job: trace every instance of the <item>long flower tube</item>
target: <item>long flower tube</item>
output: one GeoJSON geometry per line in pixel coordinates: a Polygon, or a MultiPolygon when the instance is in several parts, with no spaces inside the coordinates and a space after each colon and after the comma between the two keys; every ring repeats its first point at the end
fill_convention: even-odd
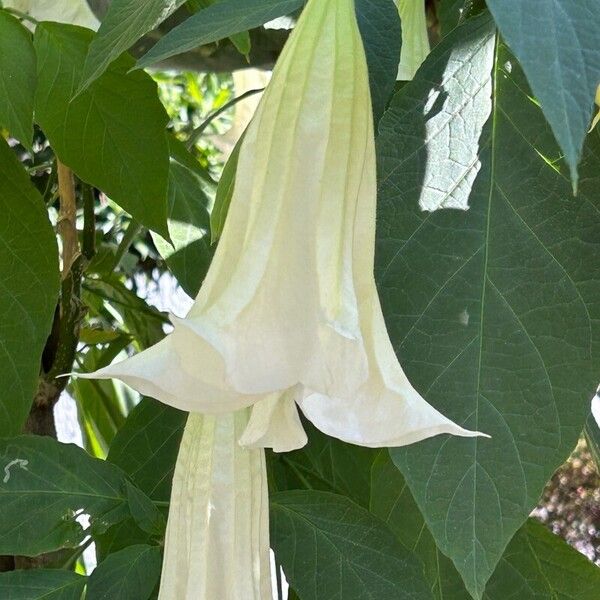
{"type": "MultiPolygon", "coordinates": [[[[144,394],[181,409],[197,414],[218,415],[244,410],[250,414],[247,425],[229,430],[228,440],[206,437],[202,429],[190,427],[183,441],[206,449],[221,444],[283,452],[302,447],[307,441],[297,409],[325,433],[355,444],[373,447],[406,445],[438,434],[479,435],[449,420],[424,400],[405,377],[388,336],[374,280],[376,189],[375,147],[367,67],[352,0],[309,0],[277,63],[274,73],[241,146],[233,197],[221,239],[205,281],[188,316],[173,319],[174,331],[156,346],[86,377],[118,378],[144,394]]],[[[247,466],[253,473],[250,480],[216,476],[223,464],[197,460],[185,444],[179,457],[169,520],[160,600],[173,598],[266,600],[271,596],[259,585],[253,595],[236,596],[237,582],[216,569],[194,567],[210,547],[215,561],[229,547],[253,552],[250,563],[263,565],[268,543],[266,533],[256,533],[257,545],[249,549],[247,531],[254,531],[259,508],[240,513],[234,524],[219,533],[227,538],[217,542],[205,519],[207,503],[220,515],[235,509],[226,498],[264,488],[264,473],[247,466]],[[236,487],[227,496],[214,490],[194,491],[199,481],[236,487]],[[207,589],[220,589],[216,597],[207,589]]],[[[250,589],[246,573],[234,572],[245,579],[238,588],[250,589]]]]}
{"type": "Polygon", "coordinates": [[[408,81],[413,79],[418,69],[430,52],[430,46],[424,0],[395,0],[401,19],[402,42],[401,53],[397,81],[408,81]]]}
{"type": "Polygon", "coordinates": [[[184,433],[174,476],[166,538],[159,600],[258,600],[271,598],[267,482],[264,450],[241,448],[237,441],[248,421],[247,409],[238,412],[219,415],[190,414],[184,433]]]}

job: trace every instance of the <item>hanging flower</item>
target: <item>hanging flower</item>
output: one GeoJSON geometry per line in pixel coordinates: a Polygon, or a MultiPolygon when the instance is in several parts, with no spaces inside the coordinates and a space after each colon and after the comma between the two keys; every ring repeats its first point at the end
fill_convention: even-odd
{"type": "Polygon", "coordinates": [[[424,0],[395,0],[401,19],[402,42],[401,53],[397,80],[407,81],[413,79],[418,69],[429,53],[430,49],[424,0]]]}
{"type": "Polygon", "coordinates": [[[83,26],[92,29],[97,30],[99,26],[99,22],[91,10],[86,0],[3,0],[2,5],[7,8],[12,8],[21,12],[27,14],[38,21],[51,21],[83,26]]]}
{"type": "Polygon", "coordinates": [[[250,511],[241,511],[236,498],[257,498],[265,489],[264,463],[259,470],[253,448],[271,448],[279,452],[300,448],[307,442],[297,407],[323,432],[349,442],[370,447],[407,445],[438,434],[476,435],[449,420],[426,402],[410,384],[397,359],[387,333],[374,280],[376,189],[375,148],[367,67],[352,0],[309,0],[279,59],[273,75],[241,146],[233,197],[217,251],[199,295],[186,318],[172,318],[174,331],[157,345],[125,361],[87,376],[98,378],[116,378],[169,405],[192,412],[177,465],[166,542],[161,599],[266,599],[265,560],[268,541],[260,502],[253,502],[250,511]],[[196,564],[209,552],[215,565],[221,552],[251,552],[255,570],[205,571],[196,564]],[[239,511],[218,534],[206,513],[239,511]],[[205,434],[206,423],[218,423],[230,419],[221,437],[205,434]],[[235,411],[250,415],[246,426],[233,418],[235,411]],[[231,473],[246,462],[249,479],[231,473]],[[209,462],[222,449],[226,459],[209,462]],[[219,588],[217,595],[196,591],[219,588]],[[199,421],[198,413],[212,416],[199,421]]]}
{"type": "Polygon", "coordinates": [[[410,384],[396,358],[386,330],[373,275],[375,238],[376,186],[375,147],[366,61],[351,0],[310,1],[281,55],[271,81],[249,127],[240,152],[234,193],[221,240],[201,291],[186,319],[173,317],[174,332],[157,345],[125,361],[90,375],[97,378],[117,377],[143,393],[183,410],[208,414],[229,412],[253,405],[249,425],[241,440],[248,446],[273,447],[280,452],[295,449],[307,443],[295,404],[319,429],[342,440],[366,446],[401,446],[438,434],[475,435],[450,421],[426,402],[410,384]]]}
{"type": "Polygon", "coordinates": [[[268,518],[268,492],[264,451],[241,448],[237,440],[247,423],[247,410],[219,415],[190,414],[183,436],[173,481],[159,600],[236,600],[266,600],[271,598],[271,589],[268,518]]]}

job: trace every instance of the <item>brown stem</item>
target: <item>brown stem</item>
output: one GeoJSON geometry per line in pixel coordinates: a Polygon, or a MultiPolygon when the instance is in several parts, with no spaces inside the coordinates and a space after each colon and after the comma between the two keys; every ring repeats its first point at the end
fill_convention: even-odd
{"type": "Polygon", "coordinates": [[[62,240],[62,280],[66,279],[71,270],[72,265],[79,255],[79,247],[78,236],[76,226],[76,199],[74,179],[72,171],[58,159],[57,161],[59,194],[60,198],[60,203],[57,227],[60,236],[62,240]]]}

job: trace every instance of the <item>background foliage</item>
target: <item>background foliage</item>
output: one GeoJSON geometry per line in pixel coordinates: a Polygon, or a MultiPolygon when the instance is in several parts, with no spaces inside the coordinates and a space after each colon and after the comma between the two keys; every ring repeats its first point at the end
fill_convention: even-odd
{"type": "MultiPolygon", "coordinates": [[[[379,203],[376,274],[391,340],[410,379],[429,402],[462,425],[492,434],[491,440],[438,437],[406,448],[373,451],[332,440],[308,425],[310,444],[298,452],[268,456],[273,550],[292,588],[289,596],[309,600],[391,598],[420,600],[598,598],[600,569],[556,534],[598,559],[598,483],[593,461],[600,457],[600,431],[588,412],[598,381],[600,322],[600,129],[588,133],[600,71],[600,4],[594,0],[542,2],[447,0],[426,3],[433,51],[411,83],[395,82],[402,37],[397,9],[392,0],[355,0],[368,61],[377,132],[379,203]],[[529,515],[533,512],[555,530],[555,534],[529,515]],[[557,471],[577,446],[571,462],[557,471]]],[[[287,32],[262,28],[269,20],[301,11],[302,0],[220,0],[212,2],[113,0],[97,34],[71,24],[41,23],[32,34],[18,13],[0,9],[0,375],[0,593],[12,599],[110,599],[145,600],[156,596],[172,474],[186,415],[115,383],[59,377],[74,369],[89,371],[158,342],[169,329],[161,293],[195,295],[209,265],[226,213],[235,177],[236,150],[225,167],[215,139],[232,124],[235,89],[231,73],[163,69],[179,55],[229,64],[272,66],[287,32]],[[58,442],[53,410],[65,388],[75,403],[83,448],[58,442]],[[94,548],[98,566],[91,573],[88,548],[94,548]],[[64,211],[70,189],[74,214],[64,211]],[[161,62],[162,70],[143,71],[161,62]]]]}

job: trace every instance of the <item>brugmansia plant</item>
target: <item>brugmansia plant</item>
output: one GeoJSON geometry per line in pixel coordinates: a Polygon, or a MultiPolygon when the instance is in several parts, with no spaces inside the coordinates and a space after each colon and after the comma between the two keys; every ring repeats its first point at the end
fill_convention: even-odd
{"type": "Polygon", "coordinates": [[[0,10],[0,377],[0,598],[215,600],[532,599],[567,597],[596,600],[600,586],[597,552],[600,442],[598,423],[600,251],[600,138],[594,104],[600,84],[600,3],[590,0],[553,7],[510,0],[277,0],[8,2],[0,10]],[[238,103],[262,91],[258,108],[223,168],[222,139],[238,103]],[[265,90],[234,89],[229,71],[241,64],[273,72],[265,90]],[[576,493],[577,508],[562,516],[548,498],[576,493]],[[183,64],[202,67],[212,72],[172,71],[183,64]]]}

